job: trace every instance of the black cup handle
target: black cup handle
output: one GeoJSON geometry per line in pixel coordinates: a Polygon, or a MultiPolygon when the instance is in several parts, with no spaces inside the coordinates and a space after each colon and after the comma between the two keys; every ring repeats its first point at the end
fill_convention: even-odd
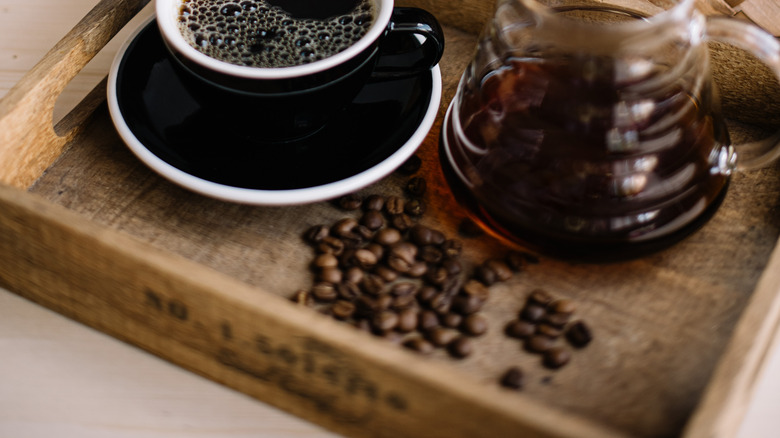
{"type": "Polygon", "coordinates": [[[418,75],[435,67],[442,57],[444,50],[444,35],[440,24],[432,14],[422,9],[410,7],[395,7],[387,31],[379,46],[379,54],[376,66],[372,75],[372,79],[396,79],[418,75]],[[416,36],[418,35],[424,38],[421,42],[416,36]]]}

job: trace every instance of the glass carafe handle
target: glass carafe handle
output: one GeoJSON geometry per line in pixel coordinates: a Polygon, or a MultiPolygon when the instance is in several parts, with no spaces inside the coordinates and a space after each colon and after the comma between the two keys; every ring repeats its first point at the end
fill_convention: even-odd
{"type": "MultiPolygon", "coordinates": [[[[736,47],[751,53],[768,66],[780,82],[780,42],[768,33],[754,25],[731,18],[721,17],[711,17],[707,19],[706,40],[722,42],[736,47]]],[[[737,168],[746,170],[764,167],[780,157],[780,131],[769,137],[758,141],[734,145],[738,156],[737,168]]]]}

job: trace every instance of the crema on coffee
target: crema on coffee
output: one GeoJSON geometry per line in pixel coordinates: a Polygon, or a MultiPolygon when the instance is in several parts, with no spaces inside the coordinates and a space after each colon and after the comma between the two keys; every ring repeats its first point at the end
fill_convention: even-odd
{"type": "Polygon", "coordinates": [[[345,50],[365,35],[375,19],[375,8],[371,0],[183,0],[179,16],[179,27],[182,34],[191,46],[213,58],[233,64],[269,68],[296,66],[323,59],[345,50]]]}

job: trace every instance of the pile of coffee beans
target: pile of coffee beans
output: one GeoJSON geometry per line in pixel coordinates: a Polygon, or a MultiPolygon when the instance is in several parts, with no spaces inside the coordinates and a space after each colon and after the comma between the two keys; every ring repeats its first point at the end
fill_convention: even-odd
{"type": "MultiPolygon", "coordinates": [[[[570,299],[556,299],[544,289],[536,289],[530,293],[525,304],[518,313],[518,317],[505,325],[505,335],[521,340],[526,351],[541,355],[543,365],[550,369],[558,369],[569,363],[572,353],[571,347],[579,349],[588,345],[593,338],[591,328],[583,320],[571,320],[576,307],[570,299]],[[565,338],[568,342],[568,347],[558,340],[565,338]]],[[[511,367],[502,377],[500,381],[502,385],[510,388],[519,389],[522,385],[522,371],[517,367],[511,367]]]]}

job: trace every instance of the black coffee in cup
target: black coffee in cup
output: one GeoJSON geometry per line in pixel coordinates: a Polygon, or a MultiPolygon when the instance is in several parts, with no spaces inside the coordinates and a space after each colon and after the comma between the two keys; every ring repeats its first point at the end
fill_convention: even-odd
{"type": "Polygon", "coordinates": [[[184,0],[179,14],[179,29],[189,44],[210,57],[233,64],[267,68],[286,67],[300,65],[323,59],[345,50],[365,35],[375,19],[375,8],[371,0],[184,0]]]}

